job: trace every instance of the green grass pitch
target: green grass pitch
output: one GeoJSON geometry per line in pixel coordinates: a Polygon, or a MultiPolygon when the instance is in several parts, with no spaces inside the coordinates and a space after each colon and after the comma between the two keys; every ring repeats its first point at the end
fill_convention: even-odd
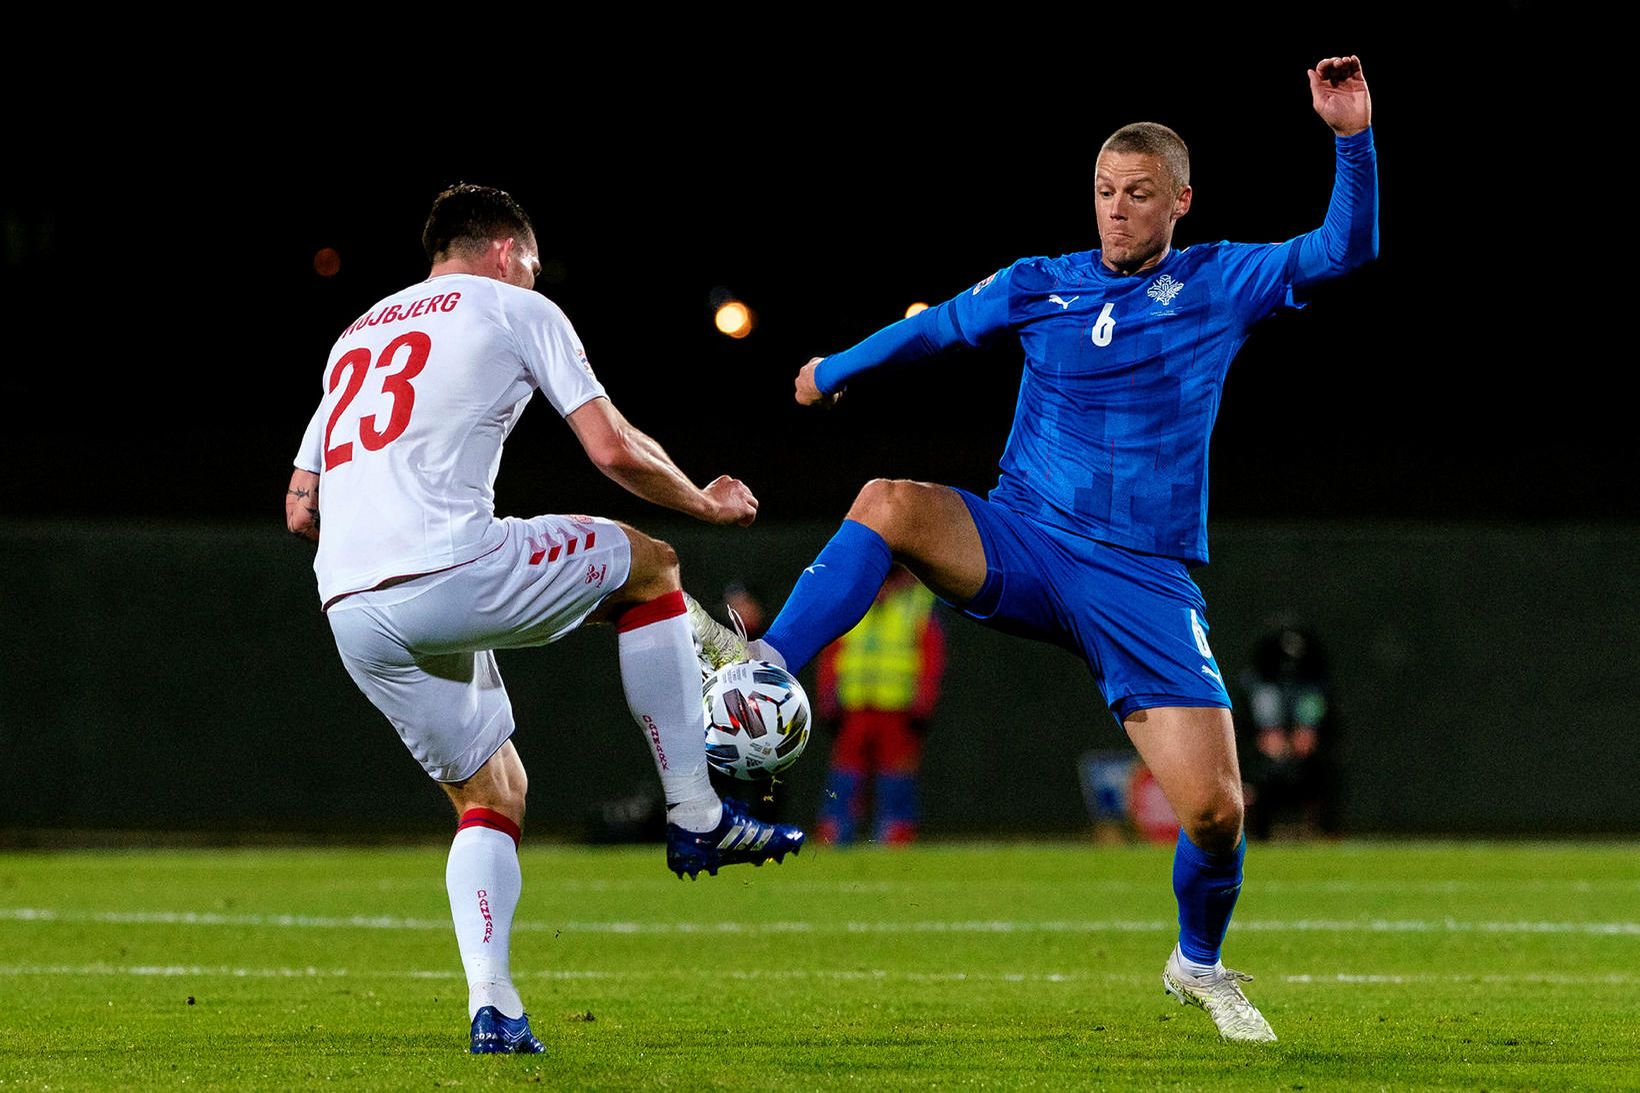
{"type": "Polygon", "coordinates": [[[1159,972],[1173,940],[1168,850],[1055,844],[931,845],[903,851],[810,849],[779,867],[733,867],[692,884],[665,873],[660,848],[590,850],[524,844],[525,891],[513,944],[514,971],[548,1055],[474,1058],[466,1054],[465,988],[447,918],[441,849],[0,854],[0,1090],[128,1087],[416,1089],[442,1086],[805,1090],[814,1088],[1553,1089],[1640,1087],[1640,858],[1633,845],[1359,844],[1254,847],[1226,954],[1281,1037],[1274,1046],[1225,1045],[1201,1011],[1181,1009],[1162,993],[1159,972]]]}

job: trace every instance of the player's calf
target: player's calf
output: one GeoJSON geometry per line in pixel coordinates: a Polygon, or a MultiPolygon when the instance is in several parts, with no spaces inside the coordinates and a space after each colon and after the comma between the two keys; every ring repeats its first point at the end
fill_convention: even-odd
{"type": "Polygon", "coordinates": [[[651,749],[667,802],[669,823],[697,832],[714,830],[722,818],[721,802],[710,784],[706,762],[699,668],[677,554],[669,544],[621,524],[632,549],[628,579],[602,603],[591,619],[616,624],[622,684],[631,714],[651,749]]]}
{"type": "Polygon", "coordinates": [[[474,775],[461,784],[444,786],[460,817],[447,862],[446,884],[455,931],[469,987],[469,1016],[473,1023],[473,1051],[483,1052],[540,1050],[540,1044],[529,1037],[523,1002],[510,977],[510,929],[523,886],[517,853],[528,780],[513,744],[508,740],[474,775]],[[535,1047],[518,1046],[526,1042],[516,1034],[519,1027],[535,1047]]]}

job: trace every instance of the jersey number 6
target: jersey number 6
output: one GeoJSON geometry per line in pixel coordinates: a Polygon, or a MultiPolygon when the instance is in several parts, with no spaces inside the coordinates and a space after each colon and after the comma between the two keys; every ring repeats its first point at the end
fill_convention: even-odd
{"type": "Polygon", "coordinates": [[[1098,318],[1091,329],[1091,340],[1094,345],[1100,347],[1106,347],[1111,343],[1115,322],[1113,316],[1114,302],[1106,302],[1098,318]]]}
{"type": "MultiPolygon", "coordinates": [[[[375,363],[377,368],[389,368],[401,349],[408,348],[408,354],[403,368],[383,376],[381,390],[394,398],[386,429],[377,430],[375,413],[362,417],[358,422],[360,440],[368,451],[379,450],[402,434],[408,426],[415,400],[415,391],[410,381],[423,370],[430,354],[431,340],[424,332],[411,331],[398,336],[383,349],[375,363]]],[[[328,471],[353,459],[353,444],[347,441],[331,447],[331,436],[339,419],[362,388],[371,364],[371,351],[363,347],[350,350],[338,360],[330,375],[327,390],[334,393],[345,369],[349,371],[346,388],[328,420],[325,436],[324,468],[328,471]]]]}

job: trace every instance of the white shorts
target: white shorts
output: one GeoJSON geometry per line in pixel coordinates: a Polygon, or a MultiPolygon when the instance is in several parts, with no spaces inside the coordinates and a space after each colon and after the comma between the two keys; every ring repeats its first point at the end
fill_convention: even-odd
{"type": "Polygon", "coordinates": [[[393,725],[414,757],[435,780],[455,784],[469,778],[511,737],[516,724],[492,650],[545,645],[576,629],[605,598],[626,583],[631,569],[631,545],[619,526],[605,519],[548,515],[529,519],[505,518],[506,538],[497,549],[471,562],[383,589],[352,594],[332,604],[327,614],[344,666],[357,685],[393,725]]]}

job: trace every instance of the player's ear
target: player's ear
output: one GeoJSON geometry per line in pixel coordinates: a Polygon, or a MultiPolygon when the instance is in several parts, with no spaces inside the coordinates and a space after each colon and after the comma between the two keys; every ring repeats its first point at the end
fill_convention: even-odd
{"type": "Polygon", "coordinates": [[[503,240],[497,240],[492,243],[491,255],[497,275],[504,280],[508,269],[509,259],[517,244],[516,238],[509,237],[503,240]]]}
{"type": "Polygon", "coordinates": [[[1177,219],[1188,213],[1191,205],[1194,190],[1187,184],[1177,195],[1172,219],[1177,219]]]}

